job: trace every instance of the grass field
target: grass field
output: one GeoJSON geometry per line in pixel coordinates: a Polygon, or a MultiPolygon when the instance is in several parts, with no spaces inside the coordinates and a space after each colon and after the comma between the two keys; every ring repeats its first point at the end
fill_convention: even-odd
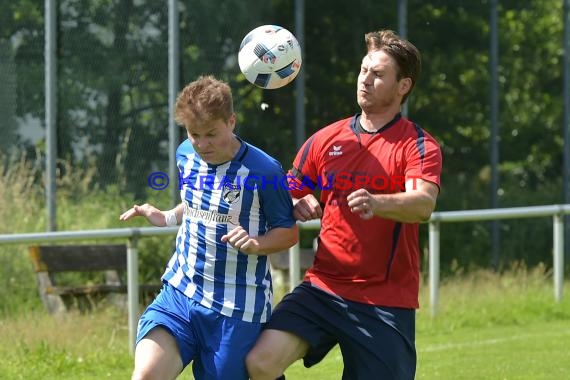
{"type": "MultiPolygon", "coordinates": [[[[427,287],[423,288],[421,296],[423,307],[417,313],[417,339],[418,361],[417,379],[564,379],[570,372],[570,282],[565,285],[566,298],[559,304],[554,301],[551,279],[543,267],[530,270],[519,268],[499,276],[491,272],[479,272],[455,277],[444,282],[441,288],[440,314],[433,320],[428,313],[427,287]]],[[[0,320],[0,379],[48,380],[53,379],[129,379],[132,366],[132,357],[128,351],[126,314],[114,309],[108,309],[85,315],[71,313],[61,318],[52,318],[40,309],[0,320]]],[[[316,380],[341,379],[342,361],[339,351],[335,349],[317,366],[307,370],[296,362],[287,372],[287,379],[292,380],[311,378],[316,380]]],[[[188,368],[180,379],[193,379],[188,368]]]]}

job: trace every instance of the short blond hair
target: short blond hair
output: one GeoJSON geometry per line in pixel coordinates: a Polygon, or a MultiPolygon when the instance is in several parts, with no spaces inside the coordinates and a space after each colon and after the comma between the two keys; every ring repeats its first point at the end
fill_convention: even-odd
{"type": "Polygon", "coordinates": [[[196,124],[201,125],[219,119],[226,121],[233,115],[233,99],[231,89],[227,83],[217,79],[211,75],[207,75],[199,77],[182,89],[177,98],[175,106],[174,114],[176,122],[186,127],[196,124]]]}

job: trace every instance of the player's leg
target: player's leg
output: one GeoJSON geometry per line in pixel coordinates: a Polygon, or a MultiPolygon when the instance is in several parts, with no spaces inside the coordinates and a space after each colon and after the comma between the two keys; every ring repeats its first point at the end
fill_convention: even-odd
{"type": "Polygon", "coordinates": [[[296,335],[285,331],[266,329],[262,333],[254,347],[247,356],[246,361],[247,368],[249,375],[252,380],[271,380],[280,379],[285,370],[293,363],[306,355],[309,347],[308,343],[296,335]]]}
{"type": "Polygon", "coordinates": [[[344,364],[343,380],[365,380],[373,378],[388,380],[413,380],[415,376],[416,363],[415,340],[415,310],[408,309],[380,307],[345,301],[347,319],[348,323],[340,329],[339,342],[344,364]]]}
{"type": "Polygon", "coordinates": [[[278,304],[265,328],[253,349],[247,356],[246,363],[250,375],[253,380],[274,379],[279,378],[288,366],[297,360],[303,358],[305,367],[309,367],[321,361],[324,357],[337,342],[334,332],[335,327],[322,322],[327,320],[327,314],[323,306],[322,292],[315,292],[311,285],[304,282],[278,304]]]}
{"type": "Polygon", "coordinates": [[[175,379],[182,370],[182,363],[175,338],[165,329],[161,327],[155,327],[142,339],[138,342],[135,352],[135,366],[132,377],[133,380],[168,379],[175,379]]]}
{"type": "Polygon", "coordinates": [[[240,319],[228,317],[206,308],[196,302],[193,308],[192,319],[201,351],[194,360],[192,365],[194,377],[198,380],[207,379],[218,379],[249,380],[245,364],[245,357],[255,343],[260,334],[262,323],[244,321],[240,319]]]}
{"type": "Polygon", "coordinates": [[[135,356],[135,363],[132,380],[162,379],[175,379],[190,362],[194,358],[196,350],[196,340],[188,317],[189,298],[169,285],[165,285],[157,297],[147,308],[139,320],[135,356]]]}

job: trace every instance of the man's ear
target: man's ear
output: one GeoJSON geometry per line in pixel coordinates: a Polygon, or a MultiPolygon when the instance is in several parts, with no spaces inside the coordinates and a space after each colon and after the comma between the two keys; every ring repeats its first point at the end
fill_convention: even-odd
{"type": "Polygon", "coordinates": [[[411,78],[407,77],[400,79],[400,80],[398,84],[399,86],[399,93],[403,96],[405,96],[410,90],[412,86],[412,82],[411,78]]]}
{"type": "Polygon", "coordinates": [[[235,128],[236,121],[236,117],[235,113],[233,114],[232,114],[228,120],[228,124],[231,130],[233,131],[235,128]]]}

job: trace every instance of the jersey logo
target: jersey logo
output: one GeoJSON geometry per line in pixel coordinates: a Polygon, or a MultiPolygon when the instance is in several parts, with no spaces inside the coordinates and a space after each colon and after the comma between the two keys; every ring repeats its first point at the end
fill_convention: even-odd
{"type": "Polygon", "coordinates": [[[339,156],[343,154],[342,150],[342,146],[337,146],[333,145],[331,151],[329,151],[329,156],[339,156]]]}
{"type": "Polygon", "coordinates": [[[222,197],[228,204],[232,204],[238,201],[240,197],[240,189],[238,185],[234,185],[230,183],[224,183],[223,188],[222,197]]]}
{"type": "Polygon", "coordinates": [[[228,224],[239,225],[234,221],[234,217],[232,215],[224,214],[211,210],[206,210],[196,209],[191,207],[188,201],[185,201],[184,208],[184,215],[192,219],[199,219],[205,222],[210,222],[228,224]]]}

